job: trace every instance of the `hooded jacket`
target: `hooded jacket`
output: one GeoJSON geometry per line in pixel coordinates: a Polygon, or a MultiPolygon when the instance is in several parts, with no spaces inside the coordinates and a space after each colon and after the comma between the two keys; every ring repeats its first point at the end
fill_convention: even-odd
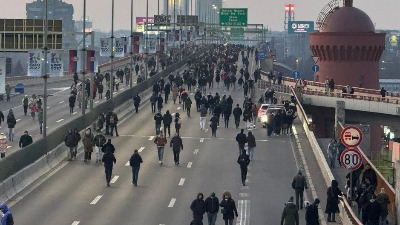
{"type": "Polygon", "coordinates": [[[292,202],[288,202],[285,206],[285,207],[282,214],[281,221],[281,225],[299,225],[299,216],[297,206],[292,202]]]}
{"type": "Polygon", "coordinates": [[[1,224],[4,225],[14,225],[14,222],[13,217],[10,211],[9,210],[8,206],[4,203],[0,205],[0,210],[2,211],[3,215],[1,219],[1,224]]]}

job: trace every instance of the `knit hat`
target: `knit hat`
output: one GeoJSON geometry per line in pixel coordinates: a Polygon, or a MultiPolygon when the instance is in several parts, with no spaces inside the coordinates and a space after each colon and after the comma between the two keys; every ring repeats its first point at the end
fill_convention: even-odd
{"type": "Polygon", "coordinates": [[[320,201],[317,197],[314,201],[314,204],[319,204],[320,202],[320,201]]]}
{"type": "Polygon", "coordinates": [[[293,202],[293,196],[291,196],[288,201],[289,202],[293,202]]]}

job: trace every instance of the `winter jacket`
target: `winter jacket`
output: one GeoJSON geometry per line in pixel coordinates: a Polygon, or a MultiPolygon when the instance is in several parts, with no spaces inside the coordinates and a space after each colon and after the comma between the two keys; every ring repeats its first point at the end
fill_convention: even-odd
{"type": "Polygon", "coordinates": [[[154,139],[154,143],[158,146],[156,147],[164,147],[165,145],[166,143],[167,145],[167,139],[164,137],[159,137],[161,136],[157,137],[154,139]]]}
{"type": "Polygon", "coordinates": [[[305,216],[306,224],[307,225],[317,225],[321,224],[319,223],[318,206],[314,204],[313,204],[308,207],[307,207],[305,216]]]}
{"type": "Polygon", "coordinates": [[[82,142],[84,146],[85,151],[87,151],[92,152],[93,150],[94,145],[95,145],[94,141],[94,137],[92,133],[88,134],[85,133],[83,137],[82,142]]]}
{"type": "Polygon", "coordinates": [[[200,117],[206,117],[208,112],[207,108],[203,107],[200,109],[200,117]]]}
{"type": "Polygon", "coordinates": [[[233,199],[229,198],[228,200],[223,199],[220,204],[220,206],[224,209],[225,213],[223,215],[223,219],[225,220],[234,219],[235,214],[237,218],[238,214],[235,202],[233,199]]]}
{"type": "Polygon", "coordinates": [[[109,152],[107,152],[107,153],[103,155],[102,162],[104,163],[104,167],[107,169],[111,169],[113,168],[113,164],[117,163],[116,162],[116,159],[113,153],[109,152]]]}
{"type": "Polygon", "coordinates": [[[219,210],[219,199],[216,197],[208,197],[205,201],[205,211],[208,213],[217,213],[219,210]]]}
{"type": "Polygon", "coordinates": [[[13,217],[10,211],[9,210],[8,206],[4,203],[0,205],[0,210],[2,211],[3,215],[0,219],[1,225],[14,225],[14,222],[13,217]]]}
{"type": "Polygon", "coordinates": [[[343,195],[341,191],[338,186],[338,182],[335,180],[333,180],[331,185],[332,186],[327,189],[327,197],[326,208],[325,213],[338,213],[339,211],[338,203],[339,199],[340,198],[338,197],[343,195]]]}
{"type": "Polygon", "coordinates": [[[255,138],[253,134],[248,134],[247,139],[248,143],[248,147],[256,147],[256,142],[255,138]]]}
{"type": "Polygon", "coordinates": [[[154,117],[155,123],[157,124],[161,124],[162,120],[163,122],[163,117],[161,113],[156,113],[154,117]]]}
{"type": "Polygon", "coordinates": [[[163,121],[164,125],[170,125],[172,122],[172,115],[169,113],[165,113],[163,117],[163,121]]]}
{"type": "Polygon", "coordinates": [[[195,199],[191,204],[190,209],[192,210],[193,214],[193,218],[196,219],[201,220],[203,219],[203,215],[205,212],[205,204],[204,200],[200,199],[195,199]]]}
{"type": "Polygon", "coordinates": [[[13,114],[9,114],[7,117],[7,122],[8,128],[15,128],[16,122],[16,120],[13,114]]]}
{"type": "Polygon", "coordinates": [[[365,209],[365,214],[367,215],[367,219],[370,220],[379,220],[380,216],[381,216],[382,210],[381,204],[374,199],[371,199],[369,203],[367,205],[365,209]]]}
{"type": "Polygon", "coordinates": [[[299,225],[299,218],[298,209],[296,205],[292,202],[288,202],[285,206],[281,217],[281,225],[299,225]]]}
{"type": "Polygon", "coordinates": [[[140,164],[144,162],[143,161],[141,157],[138,153],[135,153],[131,156],[130,161],[130,166],[133,167],[140,167],[140,164]]]}
{"type": "Polygon", "coordinates": [[[239,133],[238,135],[237,133],[236,140],[241,147],[244,148],[245,143],[249,142],[247,140],[247,139],[246,135],[243,133],[239,133]]]}
{"type": "Polygon", "coordinates": [[[70,148],[74,147],[76,146],[78,142],[76,141],[74,133],[67,133],[65,136],[64,141],[65,145],[70,148]]]}
{"type": "Polygon", "coordinates": [[[238,158],[237,162],[240,166],[240,167],[245,169],[250,163],[250,159],[248,155],[246,154],[241,154],[238,158]]]}
{"type": "Polygon", "coordinates": [[[94,142],[95,146],[100,147],[101,147],[106,143],[106,139],[104,135],[100,134],[96,135],[94,138],[94,142]]]}
{"type": "Polygon", "coordinates": [[[171,139],[170,144],[170,146],[174,152],[178,152],[182,150],[183,150],[183,145],[182,140],[179,136],[175,136],[171,139]]]}
{"type": "Polygon", "coordinates": [[[242,114],[242,109],[238,107],[235,107],[233,110],[233,114],[235,118],[239,118],[242,114]]]}
{"type": "Polygon", "coordinates": [[[292,182],[292,188],[295,189],[300,189],[302,190],[307,189],[307,184],[306,179],[301,173],[300,171],[299,173],[294,176],[292,182]]]}
{"type": "Polygon", "coordinates": [[[23,148],[24,147],[30,145],[33,141],[32,137],[29,135],[25,135],[25,134],[21,136],[19,143],[19,147],[23,148]]]}
{"type": "Polygon", "coordinates": [[[376,201],[380,203],[382,207],[382,215],[387,216],[388,214],[388,204],[390,204],[390,201],[388,195],[385,193],[379,193],[376,198],[376,201]]]}

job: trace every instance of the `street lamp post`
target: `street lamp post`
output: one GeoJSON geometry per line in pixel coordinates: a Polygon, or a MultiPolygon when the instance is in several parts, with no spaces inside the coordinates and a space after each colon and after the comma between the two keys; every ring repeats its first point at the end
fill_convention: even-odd
{"type": "Polygon", "coordinates": [[[86,14],[86,0],[84,0],[83,4],[83,31],[82,50],[81,48],[82,54],[82,60],[81,58],[82,66],[81,70],[82,76],[82,80],[81,84],[82,86],[81,91],[82,97],[82,101],[81,105],[82,115],[85,115],[87,105],[86,101],[87,97],[86,90],[86,77],[85,79],[86,71],[86,58],[87,54],[86,45],[86,36],[85,32],[86,26],[86,18],[85,20],[86,14]]]}
{"type": "Polygon", "coordinates": [[[130,82],[130,88],[132,88],[133,74],[133,0],[131,0],[131,8],[130,10],[131,14],[130,23],[131,21],[130,28],[130,39],[131,43],[130,48],[130,82]]]}
{"type": "Polygon", "coordinates": [[[43,71],[44,85],[43,104],[43,121],[42,132],[44,139],[46,136],[47,131],[46,133],[47,127],[46,129],[47,123],[47,83],[48,74],[47,57],[48,48],[47,44],[48,40],[47,41],[48,33],[48,0],[45,0],[45,21],[44,40],[44,44],[43,48],[44,54],[44,73],[43,71]]]}
{"type": "Polygon", "coordinates": [[[110,79],[110,97],[112,101],[113,99],[114,85],[114,37],[115,39],[114,34],[114,0],[112,0],[112,13],[111,30],[111,57],[110,55],[111,60],[110,79]]]}
{"type": "Polygon", "coordinates": [[[148,32],[147,34],[148,28],[147,29],[148,25],[148,15],[149,1],[147,0],[146,3],[146,20],[144,24],[145,26],[145,60],[144,60],[146,65],[145,66],[145,79],[149,78],[148,77],[148,32]]]}

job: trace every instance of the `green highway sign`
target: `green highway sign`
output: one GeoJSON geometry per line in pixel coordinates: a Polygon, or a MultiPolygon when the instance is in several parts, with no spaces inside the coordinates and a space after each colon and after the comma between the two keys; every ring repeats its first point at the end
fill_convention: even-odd
{"type": "Polygon", "coordinates": [[[314,31],[314,21],[289,21],[288,26],[288,34],[294,34],[309,33],[314,31]]]}
{"type": "Polygon", "coordinates": [[[248,9],[246,8],[220,8],[220,14],[219,12],[220,18],[220,26],[230,26],[247,27],[248,9]]]}
{"type": "Polygon", "coordinates": [[[243,38],[244,34],[244,28],[233,27],[231,28],[230,29],[230,36],[242,36],[243,38]]]}

